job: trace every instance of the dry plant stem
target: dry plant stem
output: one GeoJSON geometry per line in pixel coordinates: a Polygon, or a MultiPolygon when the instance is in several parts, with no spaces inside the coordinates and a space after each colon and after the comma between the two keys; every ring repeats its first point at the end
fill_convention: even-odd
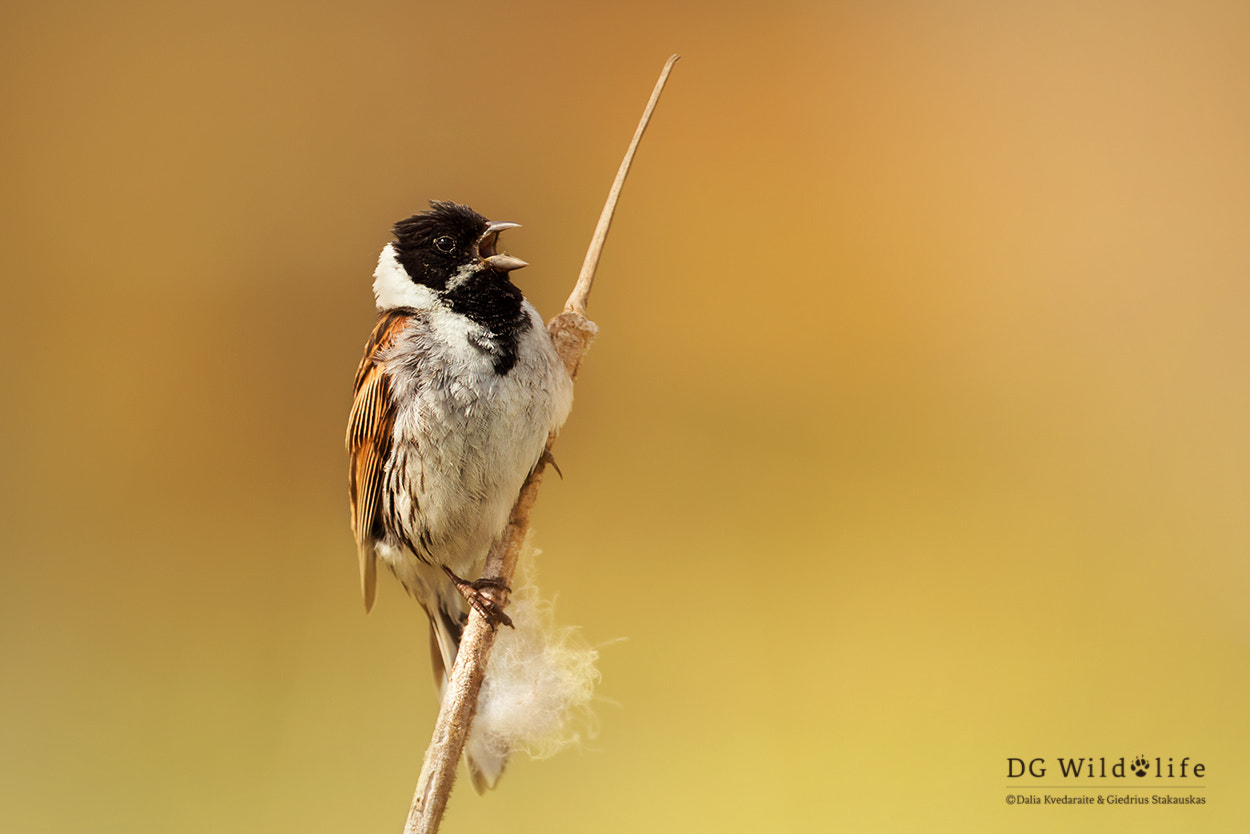
{"type": "MultiPolygon", "coordinates": [[[[438,829],[471,727],[495,635],[495,627],[474,607],[462,636],[457,658],[424,762],[404,832],[432,834],[438,829]]],[[[510,582],[528,524],[528,517],[536,498],[544,467],[541,462],[525,482],[511,514],[504,534],[492,549],[483,572],[483,577],[497,577],[505,582],[510,582]]],[[[507,603],[506,593],[493,591],[503,606],[507,603]]]]}
{"type": "Polygon", "coordinates": [[[638,147],[672,69],[679,56],[674,53],[667,61],[658,79],[613,183],[596,227],[575,287],[564,308],[564,313],[577,313],[584,316],[587,310],[588,297],[601,254],[623,185],[638,147]]]}
{"type": "MultiPolygon", "coordinates": [[[[433,834],[438,830],[472,724],[495,636],[495,628],[476,608],[471,609],[431,741],[426,753],[404,834],[433,834]]],[[[622,186],[639,143],[677,55],[673,55],[666,63],[611,189],[578,280],[562,314],[548,322],[548,331],[571,376],[575,379],[582,359],[598,329],[584,316],[595,271],[622,186]]],[[[498,580],[501,588],[510,586],[547,460],[545,454],[523,485],[504,532],[489,553],[481,577],[498,580]]],[[[503,590],[490,590],[502,607],[507,605],[509,595],[503,590]]],[[[546,447],[548,454],[556,437],[549,436],[546,447]]]]}

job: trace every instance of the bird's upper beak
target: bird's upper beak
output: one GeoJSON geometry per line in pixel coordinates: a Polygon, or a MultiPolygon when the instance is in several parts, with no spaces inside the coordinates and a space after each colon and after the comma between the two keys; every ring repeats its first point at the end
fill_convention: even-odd
{"type": "Polygon", "coordinates": [[[505,254],[496,254],[496,246],[499,233],[507,229],[518,228],[520,224],[512,222],[501,221],[499,222],[490,222],[487,229],[478,242],[478,254],[491,268],[503,272],[507,272],[527,266],[526,262],[518,258],[505,254]]]}

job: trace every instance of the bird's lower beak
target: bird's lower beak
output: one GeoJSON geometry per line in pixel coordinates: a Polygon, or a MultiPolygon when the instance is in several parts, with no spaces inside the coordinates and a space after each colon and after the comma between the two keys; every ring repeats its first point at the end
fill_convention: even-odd
{"type": "Polygon", "coordinates": [[[527,266],[527,262],[515,257],[505,254],[499,254],[484,258],[485,262],[492,268],[499,271],[507,272],[527,266]]]}
{"type": "Polygon", "coordinates": [[[478,242],[478,254],[492,268],[499,271],[507,272],[527,266],[526,262],[518,258],[504,254],[496,254],[496,246],[499,233],[507,229],[518,228],[520,224],[512,222],[491,222],[487,229],[478,242]]]}

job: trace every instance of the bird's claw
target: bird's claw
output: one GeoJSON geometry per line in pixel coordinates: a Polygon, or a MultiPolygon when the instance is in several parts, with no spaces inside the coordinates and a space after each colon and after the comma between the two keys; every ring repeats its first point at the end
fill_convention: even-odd
{"type": "Polygon", "coordinates": [[[492,628],[497,628],[500,624],[515,628],[511,619],[504,611],[505,604],[494,595],[499,592],[506,594],[510,592],[510,587],[500,579],[485,577],[472,582],[462,579],[444,565],[444,571],[464,598],[485,618],[492,628]]]}
{"type": "Polygon", "coordinates": [[[540,464],[549,465],[556,471],[558,476],[563,480],[563,474],[558,465],[550,449],[549,448],[544,450],[542,455],[540,458],[540,464]]]}

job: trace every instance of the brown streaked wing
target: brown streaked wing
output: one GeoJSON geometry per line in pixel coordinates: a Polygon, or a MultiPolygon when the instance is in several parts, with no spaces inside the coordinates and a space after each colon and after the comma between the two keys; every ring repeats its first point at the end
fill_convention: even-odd
{"type": "Polygon", "coordinates": [[[381,506],[382,472],[391,447],[395,414],[391,396],[389,377],[378,363],[378,354],[389,346],[410,320],[411,311],[387,311],[380,317],[370,337],[355,378],[354,395],[346,436],[346,445],[349,456],[349,489],[352,527],[358,547],[362,591],[367,612],[373,604],[376,585],[376,554],[373,545],[381,533],[379,512],[381,506]]]}

